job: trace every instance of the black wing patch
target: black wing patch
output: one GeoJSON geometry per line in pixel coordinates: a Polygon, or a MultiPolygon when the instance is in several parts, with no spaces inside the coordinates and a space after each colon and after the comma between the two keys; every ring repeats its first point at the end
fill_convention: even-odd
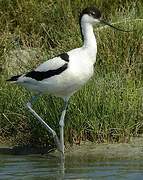
{"type": "Polygon", "coordinates": [[[69,55],[67,53],[64,53],[57,55],[62,59],[67,62],[69,62],[69,55]]]}
{"type": "Polygon", "coordinates": [[[60,74],[68,68],[68,64],[67,63],[65,64],[59,68],[54,70],[42,71],[44,72],[40,71],[32,71],[26,74],[26,75],[24,76],[29,77],[38,81],[41,81],[47,78],[49,78],[53,76],[58,75],[60,74]]]}
{"type": "Polygon", "coordinates": [[[17,81],[18,79],[21,75],[15,75],[17,76],[13,76],[9,79],[5,81],[17,81]]]}

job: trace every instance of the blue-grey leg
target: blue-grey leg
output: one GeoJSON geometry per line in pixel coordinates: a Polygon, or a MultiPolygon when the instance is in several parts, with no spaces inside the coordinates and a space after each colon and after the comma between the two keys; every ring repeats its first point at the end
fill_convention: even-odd
{"type": "Polygon", "coordinates": [[[60,127],[60,139],[61,147],[62,155],[64,158],[64,121],[67,108],[69,99],[69,96],[68,98],[64,98],[64,106],[60,119],[59,123],[60,127]]]}
{"type": "Polygon", "coordinates": [[[28,101],[27,106],[29,110],[39,121],[48,131],[49,132],[53,135],[54,140],[58,150],[61,152],[62,152],[62,150],[60,142],[58,137],[55,131],[41,118],[32,108],[32,104],[36,101],[40,94],[36,95],[38,96],[33,96],[29,102],[28,101]]]}

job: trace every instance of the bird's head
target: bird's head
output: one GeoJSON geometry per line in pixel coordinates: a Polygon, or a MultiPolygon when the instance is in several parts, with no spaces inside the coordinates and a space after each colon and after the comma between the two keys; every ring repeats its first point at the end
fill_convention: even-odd
{"type": "Polygon", "coordinates": [[[96,24],[94,23],[100,22],[101,16],[101,12],[95,7],[89,7],[85,9],[81,12],[80,16],[80,20],[85,23],[96,24]]]}
{"type": "Polygon", "coordinates": [[[101,13],[99,9],[95,7],[88,7],[82,11],[80,15],[80,22],[87,23],[89,23],[93,25],[97,23],[101,23],[109,26],[117,30],[126,32],[130,32],[131,31],[123,30],[114,26],[110,24],[104,20],[102,18],[101,13]]]}

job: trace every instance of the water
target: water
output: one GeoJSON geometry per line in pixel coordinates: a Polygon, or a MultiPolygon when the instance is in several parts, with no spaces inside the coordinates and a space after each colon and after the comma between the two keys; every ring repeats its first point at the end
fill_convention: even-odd
{"type": "Polygon", "coordinates": [[[108,180],[120,180],[124,179],[129,180],[139,180],[143,179],[143,160],[105,160],[90,158],[90,156],[86,158],[68,157],[63,165],[58,158],[54,156],[38,155],[30,155],[26,156],[22,155],[17,156],[10,155],[12,156],[6,155],[0,155],[0,180],[53,180],[72,179],[81,180],[85,179],[108,180]]]}

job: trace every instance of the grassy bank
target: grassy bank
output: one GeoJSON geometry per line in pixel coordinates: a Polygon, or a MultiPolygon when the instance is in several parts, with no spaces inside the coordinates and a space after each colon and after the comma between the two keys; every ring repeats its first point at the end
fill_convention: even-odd
{"type": "MultiPolygon", "coordinates": [[[[26,109],[25,104],[31,96],[31,93],[20,87],[6,83],[5,80],[11,76],[29,70],[49,58],[61,53],[82,45],[78,23],[78,15],[81,9],[92,4],[96,4],[103,12],[103,16],[114,23],[117,27],[134,30],[129,33],[117,32],[105,26],[102,28],[101,26],[95,27],[95,31],[98,44],[98,49],[97,62],[95,66],[95,74],[88,84],[84,87],[71,98],[71,102],[66,117],[65,137],[66,142],[79,144],[81,140],[87,140],[101,142],[125,142],[129,140],[130,136],[143,134],[143,59],[142,55],[143,51],[143,20],[140,19],[143,17],[143,4],[141,0],[136,2],[129,1],[116,1],[115,4],[113,0],[107,1],[100,1],[96,0],[84,1],[57,1],[45,0],[41,1],[35,0],[25,1],[15,0],[13,1],[5,0],[0,1],[0,64],[0,120],[0,141],[9,141],[15,144],[26,144],[30,143],[35,144],[45,145],[53,142],[50,135],[46,132],[26,109]]],[[[42,97],[35,103],[34,108],[45,120],[53,128],[58,132],[58,123],[63,101],[59,99],[48,95],[42,97]]]]}

